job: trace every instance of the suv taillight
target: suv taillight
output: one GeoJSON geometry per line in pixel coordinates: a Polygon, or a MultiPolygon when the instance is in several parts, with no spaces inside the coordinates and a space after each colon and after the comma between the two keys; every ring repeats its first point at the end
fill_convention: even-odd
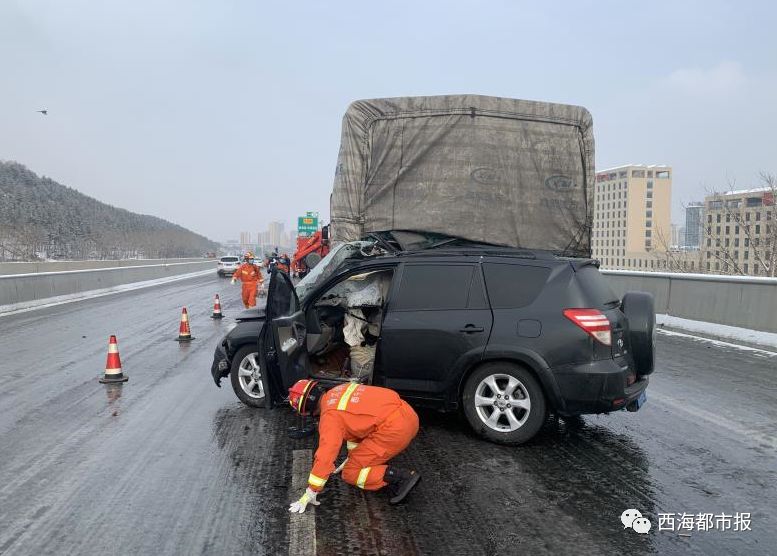
{"type": "Polygon", "coordinates": [[[596,309],[565,309],[563,312],[564,316],[570,320],[599,342],[607,346],[611,346],[612,340],[611,325],[607,317],[600,311],[596,309]]]}

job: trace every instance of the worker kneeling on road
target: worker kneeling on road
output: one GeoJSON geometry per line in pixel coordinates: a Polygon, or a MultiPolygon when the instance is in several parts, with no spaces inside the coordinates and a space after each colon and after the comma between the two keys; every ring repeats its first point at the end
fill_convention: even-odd
{"type": "Polygon", "coordinates": [[[244,256],[244,262],[233,272],[232,281],[233,285],[239,279],[242,283],[242,301],[246,309],[256,306],[256,301],[257,291],[263,282],[263,278],[261,270],[257,265],[252,264],[253,254],[247,251],[244,256]]]}
{"type": "Polygon", "coordinates": [[[403,451],[417,434],[419,423],[417,413],[391,389],[354,383],[342,384],[328,391],[316,381],[300,380],[289,391],[289,400],[292,407],[302,415],[320,414],[319,427],[319,444],[308,480],[308,488],[299,500],[291,504],[290,512],[304,513],[307,504],[320,505],[316,498],[332,473],[342,472],[342,479],[364,490],[377,490],[386,487],[392,497],[389,503],[396,504],[403,500],[420,479],[419,473],[385,464],[403,451]],[[336,469],[334,464],[344,441],[347,445],[348,455],[343,463],[336,469]]]}

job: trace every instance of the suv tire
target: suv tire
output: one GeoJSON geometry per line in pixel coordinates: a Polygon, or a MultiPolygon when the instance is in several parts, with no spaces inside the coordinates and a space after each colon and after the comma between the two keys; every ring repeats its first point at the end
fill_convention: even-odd
{"type": "Polygon", "coordinates": [[[482,365],[473,372],[465,383],[462,395],[464,413],[470,425],[477,434],[493,442],[509,445],[523,444],[535,436],[544,423],[546,416],[546,404],[543,391],[531,372],[524,367],[508,362],[495,362],[482,365]]]}
{"type": "Polygon", "coordinates": [[[655,359],[655,318],[654,299],[652,294],[643,292],[628,292],[624,295],[621,305],[621,309],[628,321],[629,337],[630,348],[636,371],[638,375],[648,375],[653,372],[655,359]]]}
{"type": "Polygon", "coordinates": [[[246,405],[259,408],[270,407],[268,396],[267,379],[260,366],[259,345],[242,346],[233,356],[230,372],[230,381],[233,389],[238,398],[246,405]]]}

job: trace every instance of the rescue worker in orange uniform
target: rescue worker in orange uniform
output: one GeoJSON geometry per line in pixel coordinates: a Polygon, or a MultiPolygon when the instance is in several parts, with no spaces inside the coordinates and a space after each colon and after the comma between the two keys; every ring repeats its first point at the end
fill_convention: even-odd
{"type": "Polygon", "coordinates": [[[258,289],[264,281],[261,270],[258,266],[252,263],[253,255],[248,251],[244,256],[244,262],[233,272],[232,281],[233,285],[239,279],[242,283],[242,300],[246,309],[256,306],[256,298],[258,289]]]}
{"type": "Polygon", "coordinates": [[[403,500],[420,479],[420,473],[392,466],[386,463],[407,448],[418,432],[419,423],[417,413],[391,389],[354,383],[342,384],[328,391],[315,380],[299,380],[289,391],[289,402],[296,411],[303,415],[319,415],[319,444],[308,480],[308,486],[300,499],[292,503],[289,511],[302,514],[308,504],[320,505],[316,498],[331,474],[341,472],[343,480],[364,490],[378,490],[386,487],[391,496],[390,503],[397,504],[403,500]],[[348,456],[336,470],[335,461],[344,442],[347,446],[348,456]]]}

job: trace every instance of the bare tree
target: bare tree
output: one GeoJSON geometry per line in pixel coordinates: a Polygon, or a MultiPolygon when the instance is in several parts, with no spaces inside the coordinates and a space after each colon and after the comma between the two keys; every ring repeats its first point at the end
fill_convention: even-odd
{"type": "MultiPolygon", "coordinates": [[[[757,191],[763,195],[760,207],[747,207],[745,203],[732,203],[729,194],[713,191],[708,195],[708,201],[717,202],[716,207],[715,222],[712,221],[712,213],[708,211],[703,230],[706,246],[702,247],[703,252],[709,253],[708,260],[714,260],[720,263],[717,273],[733,275],[747,275],[756,273],[745,269],[745,264],[753,264],[753,269],[758,268],[758,275],[773,277],[777,275],[777,269],[775,263],[777,259],[777,215],[775,211],[775,198],[777,198],[777,178],[771,173],[761,172],[760,177],[763,186],[757,191]],[[723,237],[716,231],[718,226],[733,225],[742,233],[736,235],[733,246],[728,233],[723,237]],[[737,256],[740,249],[746,254],[746,263],[737,256]],[[738,245],[739,235],[743,236],[743,245],[738,245]],[[721,216],[721,222],[717,221],[717,216],[721,216]],[[762,214],[766,217],[761,219],[762,214]]],[[[735,183],[729,181],[729,189],[733,191],[735,183]]]]}
{"type": "Polygon", "coordinates": [[[661,270],[678,273],[700,273],[704,271],[702,267],[703,261],[702,253],[700,249],[690,250],[683,250],[672,246],[661,229],[656,229],[655,234],[658,248],[651,251],[652,254],[660,264],[661,270]],[[692,267],[687,263],[694,262],[692,267]]]}

